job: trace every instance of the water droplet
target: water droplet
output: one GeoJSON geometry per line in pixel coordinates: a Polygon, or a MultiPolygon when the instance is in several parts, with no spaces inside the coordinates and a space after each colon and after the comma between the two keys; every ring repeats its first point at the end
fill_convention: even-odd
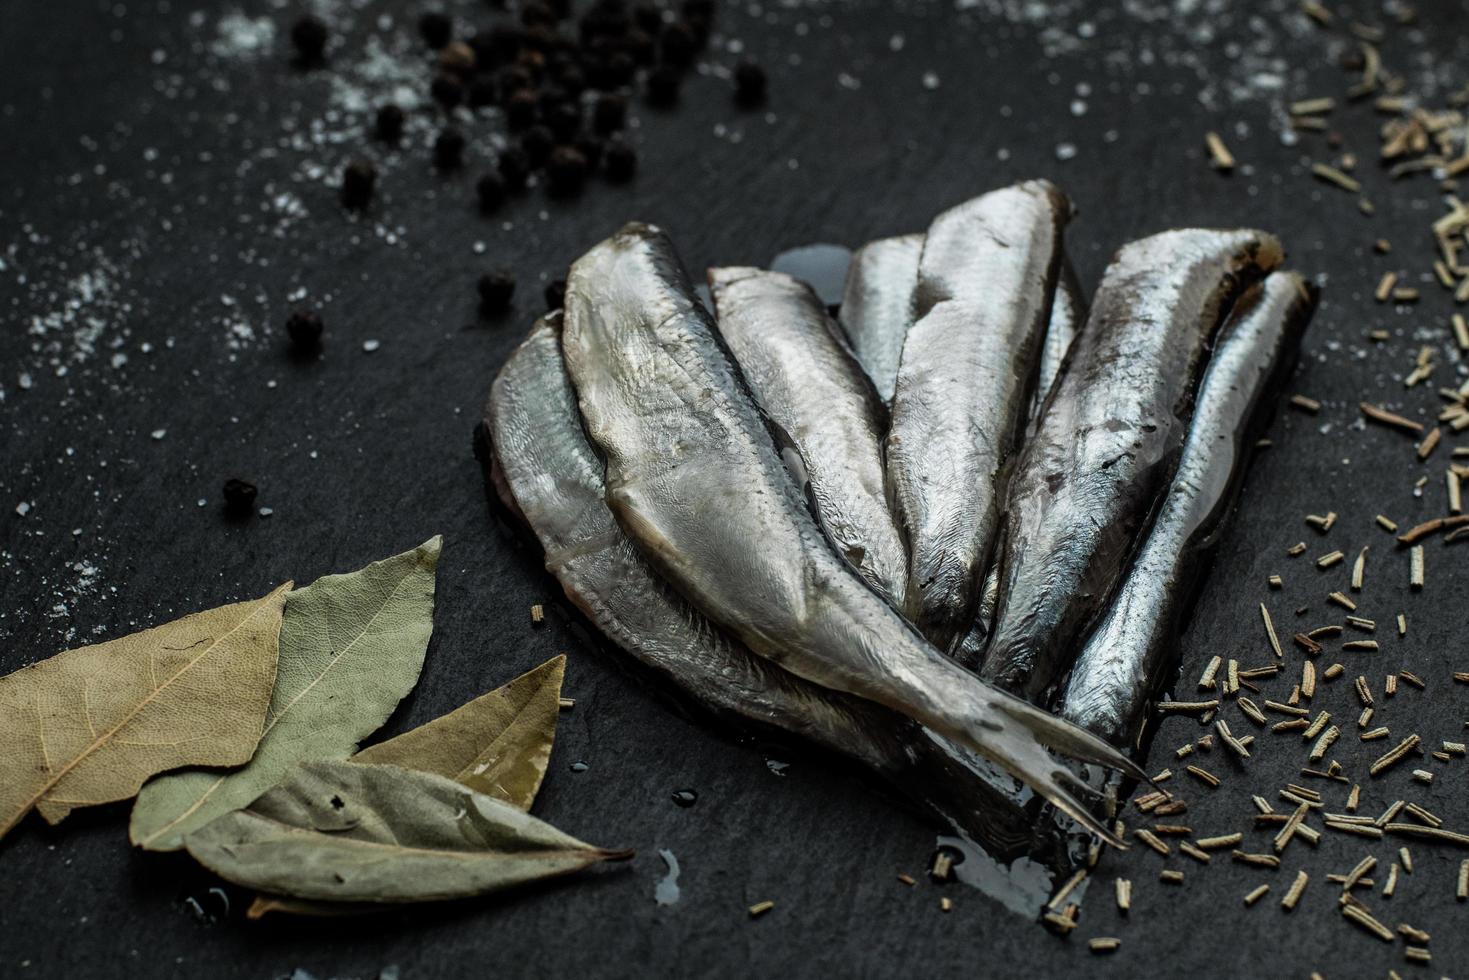
{"type": "Polygon", "coordinates": [[[363,342],[362,347],[363,351],[369,353],[377,351],[381,346],[380,340],[370,339],[363,342]]]}
{"type": "Polygon", "coordinates": [[[569,768],[572,772],[579,773],[587,771],[590,767],[586,762],[578,761],[571,764],[569,768]]]}
{"type": "Polygon", "coordinates": [[[696,792],[690,789],[685,789],[674,792],[671,796],[672,801],[679,806],[685,808],[692,807],[697,801],[698,797],[696,792]]]}
{"type": "Polygon", "coordinates": [[[1072,159],[1077,155],[1077,147],[1072,143],[1067,142],[1058,144],[1055,149],[1055,155],[1058,160],[1065,161],[1072,159]]]}

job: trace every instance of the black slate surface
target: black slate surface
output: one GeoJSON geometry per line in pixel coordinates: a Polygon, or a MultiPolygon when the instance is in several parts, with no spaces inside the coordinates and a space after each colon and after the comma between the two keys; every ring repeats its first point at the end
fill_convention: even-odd
{"type": "MultiPolygon", "coordinates": [[[[1043,3],[726,5],[712,65],[732,65],[731,38],[772,72],[766,108],[739,112],[717,72],[693,79],[677,112],[639,111],[643,172],[630,187],[597,186],[573,203],[530,194],[490,220],[474,213],[472,183],[487,157],[482,123],[465,173],[440,178],[426,164],[433,127],[421,122],[397,156],[368,146],[341,77],[381,94],[395,59],[363,56],[368,36],[407,37],[419,8],[373,0],[316,5],[345,38],[323,72],[291,69],[284,40],[295,4],[12,3],[0,33],[0,446],[0,670],[8,672],[57,651],[402,551],[438,531],[446,536],[433,641],[423,679],[388,728],[417,725],[559,652],[570,652],[566,713],[537,813],[582,838],[639,851],[633,863],[512,897],[335,922],[242,919],[238,890],[223,921],[203,922],[189,903],[221,912],[213,881],[186,861],[130,852],[124,805],[79,812],[54,829],[33,817],[0,843],[0,976],[324,976],[589,975],[1283,975],[1455,975],[1469,954],[1452,880],[1462,853],[1419,844],[1393,898],[1363,896],[1389,926],[1405,921],[1433,932],[1431,968],[1341,921],[1327,876],[1377,854],[1377,890],[1397,845],[1327,835],[1315,849],[1293,842],[1279,872],[1134,850],[1104,858],[1073,937],[1063,941],[962,884],[901,886],[895,873],[922,875],[936,830],[833,760],[792,747],[743,744],[677,711],[574,629],[537,560],[487,504],[470,440],[491,375],[540,306],[540,284],[625,219],[665,224],[690,264],[761,262],[794,243],[845,243],[921,228],[936,210],[1014,178],[1050,176],[1077,200],[1071,255],[1089,289],[1118,243],[1171,225],[1253,223],[1279,232],[1295,265],[1326,286],[1294,389],[1326,402],[1319,417],[1281,411],[1181,649],[1189,683],[1212,654],[1270,662],[1256,604],[1266,600],[1283,632],[1340,618],[1323,600],[1347,575],[1306,564],[1325,551],[1372,545],[1363,613],[1378,620],[1381,654],[1340,656],[1352,671],[1317,694],[1346,732],[1333,755],[1363,780],[1363,813],[1408,796],[1468,831],[1462,759],[1422,788],[1403,770],[1369,782],[1364,768],[1390,742],[1357,743],[1351,676],[1368,674],[1394,737],[1461,738],[1469,689],[1448,680],[1463,668],[1463,559],[1431,543],[1428,589],[1410,594],[1405,559],[1371,520],[1380,511],[1406,525],[1441,512],[1445,453],[1420,466],[1405,435],[1355,424],[1363,397],[1421,417],[1437,408],[1430,390],[1401,388],[1421,343],[1438,351],[1437,385],[1463,376],[1446,327],[1450,303],[1430,281],[1418,307],[1395,311],[1370,299],[1382,270],[1426,270],[1439,194],[1430,178],[1394,184],[1374,165],[1376,120],[1366,106],[1335,113],[1378,214],[1363,217],[1351,195],[1309,180],[1309,162],[1329,157],[1320,135],[1282,143],[1280,105],[1293,98],[1342,92],[1351,77],[1331,63],[1343,36],[1314,28],[1288,3],[1043,3]],[[338,209],[330,174],[357,153],[377,155],[384,169],[378,202],[358,220],[338,209]],[[522,281],[514,315],[487,322],[475,313],[474,276],[490,265],[513,267],[522,281]],[[293,305],[319,305],[329,325],[323,357],[303,363],[286,354],[282,322],[293,305]],[[255,479],[273,516],[233,524],[221,515],[219,486],[231,475],[255,479]],[[275,26],[261,48],[216,46],[231,13],[275,26]],[[1221,129],[1246,169],[1223,178],[1205,164],[1201,134],[1221,129]],[[670,908],[653,904],[662,847],[678,856],[682,899],[670,908]],[[1381,675],[1402,665],[1430,682],[1383,701],[1381,675]],[[1313,875],[1301,907],[1284,914],[1278,901],[1299,866],[1313,875]],[[1109,896],[1116,875],[1134,880],[1133,915],[1120,921],[1109,896]],[[1325,538],[1301,520],[1330,509],[1342,516],[1325,538]],[[1118,935],[1122,950],[1097,959],[1083,940],[1118,935]],[[1240,898],[1260,881],[1274,890],[1252,910],[1240,898]],[[1187,872],[1182,888],[1157,883],[1164,864],[1187,872]],[[547,625],[531,627],[528,605],[553,603],[547,625]],[[751,922],[744,908],[766,898],[777,909],[751,922]],[[689,810],[669,800],[686,787],[700,796],[689,810]],[[1387,624],[1401,611],[1411,627],[1401,640],[1387,624]],[[1392,257],[1371,254],[1376,237],[1392,239],[1392,257]]],[[[1211,792],[1176,775],[1199,835],[1247,827],[1253,792],[1271,798],[1306,760],[1297,738],[1261,732],[1248,763],[1200,754],[1225,785],[1211,792]]],[[[1465,4],[1425,5],[1418,27],[1394,27],[1383,53],[1414,84],[1463,85],[1465,4]]],[[[1164,725],[1149,766],[1176,765],[1171,750],[1201,732],[1178,718],[1164,725]]],[[[1289,650],[1286,671],[1264,694],[1284,699],[1301,657],[1289,650]]],[[[1363,5],[1359,17],[1390,24],[1394,11],[1363,5]]],[[[1248,847],[1268,851],[1271,831],[1249,832],[1248,847]]],[[[467,21],[488,15],[467,2],[452,8],[467,21]]],[[[1321,783],[1333,810],[1347,787],[1321,783]]]]}

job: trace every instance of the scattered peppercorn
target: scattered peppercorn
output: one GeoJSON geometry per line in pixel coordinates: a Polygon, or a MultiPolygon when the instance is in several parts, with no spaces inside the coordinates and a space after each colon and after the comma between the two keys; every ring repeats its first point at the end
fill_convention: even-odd
{"type": "Polygon", "coordinates": [[[537,2],[532,2],[524,5],[521,11],[521,21],[527,28],[540,27],[548,27],[553,25],[557,19],[555,12],[545,3],[537,2]]]}
{"type": "Polygon", "coordinates": [[[421,36],[429,48],[436,50],[444,48],[451,40],[453,32],[453,26],[451,18],[442,11],[429,11],[421,15],[418,25],[421,36]]]}
{"type": "Polygon", "coordinates": [[[322,63],[329,35],[328,28],[321,20],[311,15],[304,15],[293,23],[291,31],[291,41],[300,62],[305,65],[314,65],[322,63]]]}
{"type": "Polygon", "coordinates": [[[527,155],[533,169],[544,166],[548,161],[554,146],[554,137],[549,128],[543,125],[537,124],[526,130],[521,139],[521,146],[527,155]]]}
{"type": "Polygon", "coordinates": [[[302,352],[313,352],[319,348],[324,329],[323,321],[320,315],[314,311],[303,309],[292,311],[286,322],[287,335],[293,347],[302,352]]]}
{"type": "Polygon", "coordinates": [[[596,102],[593,117],[594,130],[600,135],[607,135],[625,127],[627,106],[626,99],[616,94],[604,94],[596,102]]]}
{"type": "Polygon", "coordinates": [[[657,34],[661,29],[663,22],[663,12],[656,4],[648,2],[638,3],[633,12],[633,20],[639,29],[649,34],[657,34]]]}
{"type": "Polygon", "coordinates": [[[584,155],[575,147],[561,146],[554,149],[547,164],[548,189],[552,194],[560,196],[573,196],[582,190],[588,170],[588,164],[584,155]]]}
{"type": "Polygon", "coordinates": [[[224,503],[227,514],[234,517],[248,517],[252,511],[258,495],[258,488],[247,481],[236,478],[230,478],[224,483],[223,490],[224,503]]]}
{"type": "Polygon", "coordinates": [[[440,132],[435,140],[433,148],[433,161],[436,168],[442,170],[453,170],[462,164],[465,145],[465,139],[459,131],[451,127],[440,132]]]}
{"type": "Polygon", "coordinates": [[[767,78],[763,69],[753,62],[741,61],[734,70],[735,93],[737,102],[745,106],[754,106],[764,102],[767,86],[767,78]]]}
{"type": "Polygon", "coordinates": [[[581,113],[576,103],[568,100],[553,103],[544,114],[546,124],[555,139],[560,142],[568,142],[574,139],[581,129],[582,123],[581,113]]]}
{"type": "Polygon", "coordinates": [[[519,191],[524,189],[531,170],[530,161],[524,151],[517,147],[509,147],[498,156],[497,168],[507,189],[513,191],[519,191]]]}
{"type": "Polygon", "coordinates": [[[369,162],[358,160],[348,164],[343,168],[340,192],[340,199],[343,206],[349,209],[361,209],[367,206],[373,195],[377,175],[375,167],[369,162]]]}
{"type": "Polygon", "coordinates": [[[474,80],[469,86],[466,93],[466,103],[473,108],[480,108],[492,105],[497,101],[498,90],[492,78],[481,78],[474,80]]]}
{"type": "Polygon", "coordinates": [[[609,179],[619,182],[629,181],[635,174],[637,169],[637,156],[635,150],[623,141],[611,141],[605,149],[604,158],[605,171],[609,179]]]}
{"type": "Polygon", "coordinates": [[[394,143],[398,142],[402,135],[405,119],[405,115],[402,109],[394,104],[385,104],[377,110],[375,121],[375,134],[377,138],[385,142],[394,143]]]}
{"type": "Polygon", "coordinates": [[[502,313],[509,309],[516,286],[515,276],[508,270],[498,269],[482,274],[478,282],[478,290],[483,311],[489,313],[502,313]]]}
{"type": "Polygon", "coordinates": [[[529,89],[520,89],[512,94],[506,104],[506,118],[509,128],[513,130],[523,130],[534,122],[538,107],[538,100],[536,94],[529,89]]]}
{"type": "Polygon", "coordinates": [[[576,141],[575,146],[581,153],[586,163],[588,171],[594,171],[602,160],[604,145],[600,139],[592,136],[582,136],[576,141]]]}
{"type": "Polygon", "coordinates": [[[464,87],[462,81],[453,75],[445,73],[438,73],[431,82],[430,92],[434,100],[446,109],[451,109],[457,106],[464,100],[464,87]]]}
{"type": "Polygon", "coordinates": [[[444,71],[460,75],[472,74],[476,68],[476,55],[474,49],[464,41],[454,41],[444,46],[438,58],[439,67],[444,71]]]}
{"type": "Polygon", "coordinates": [[[677,21],[664,26],[660,37],[659,48],[662,59],[666,64],[678,67],[685,67],[691,63],[700,45],[694,29],[688,22],[677,21]]]}
{"type": "Polygon", "coordinates": [[[476,187],[480,210],[485,213],[493,212],[502,206],[505,201],[507,194],[506,184],[502,177],[493,173],[484,174],[478,181],[476,187]]]}
{"type": "Polygon", "coordinates": [[[681,79],[680,73],[672,66],[661,65],[649,71],[645,83],[645,95],[648,103],[656,107],[664,108],[672,106],[678,102],[681,79]]]}
{"type": "Polygon", "coordinates": [[[564,306],[567,281],[563,278],[558,278],[548,283],[544,291],[544,296],[548,312],[560,309],[564,306]]]}

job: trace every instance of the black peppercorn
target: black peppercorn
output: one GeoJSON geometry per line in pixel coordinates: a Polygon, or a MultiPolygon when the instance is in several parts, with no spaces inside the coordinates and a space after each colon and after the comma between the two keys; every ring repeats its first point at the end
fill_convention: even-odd
{"type": "Polygon", "coordinates": [[[418,24],[420,34],[429,48],[436,50],[443,48],[451,40],[453,32],[453,26],[451,18],[446,14],[440,11],[429,11],[421,15],[418,24]]]}
{"type": "Polygon", "coordinates": [[[527,129],[521,138],[521,146],[527,155],[533,169],[539,168],[545,165],[549,158],[555,142],[553,135],[548,127],[538,124],[527,129]]]}
{"type": "Polygon", "coordinates": [[[623,141],[612,141],[607,145],[604,155],[604,165],[607,176],[614,181],[623,182],[631,179],[637,171],[637,156],[635,150],[623,141]]]}
{"type": "Polygon", "coordinates": [[[587,85],[586,77],[581,68],[573,64],[562,67],[558,70],[555,77],[558,84],[569,96],[577,96],[586,89],[587,85]]]}
{"type": "Polygon", "coordinates": [[[681,67],[689,65],[693,60],[699,46],[698,40],[694,30],[688,23],[680,21],[665,25],[660,38],[660,51],[662,59],[666,64],[681,67]]]}
{"type": "Polygon", "coordinates": [[[632,56],[624,51],[617,51],[610,54],[606,60],[604,68],[608,87],[616,88],[628,85],[633,81],[637,66],[632,56]]]}
{"type": "Polygon", "coordinates": [[[236,478],[231,478],[225,482],[223,489],[224,503],[227,514],[237,518],[250,516],[258,495],[258,488],[247,481],[236,478]]]}
{"type": "Polygon", "coordinates": [[[564,306],[566,290],[566,279],[554,279],[546,285],[544,292],[544,296],[548,312],[560,309],[564,306]]]}
{"type": "Polygon", "coordinates": [[[764,70],[752,62],[742,61],[734,68],[735,98],[741,105],[750,106],[757,105],[764,101],[767,85],[767,78],[764,70]]]}
{"type": "Polygon", "coordinates": [[[594,171],[602,160],[604,145],[600,139],[590,136],[582,136],[574,144],[585,160],[588,171],[594,171]]]}
{"type": "Polygon", "coordinates": [[[324,329],[323,321],[320,315],[314,311],[301,309],[294,311],[290,314],[286,322],[286,331],[291,344],[297,350],[303,352],[312,352],[319,348],[324,329]]]}
{"type": "Polygon", "coordinates": [[[510,96],[505,106],[507,125],[513,130],[519,130],[524,129],[533,123],[538,111],[538,100],[536,94],[528,88],[524,88],[517,91],[510,96]]]}
{"type": "Polygon", "coordinates": [[[547,4],[539,2],[532,2],[524,5],[521,11],[521,22],[527,27],[552,26],[557,18],[554,12],[547,4]]]}
{"type": "Polygon", "coordinates": [[[367,206],[373,196],[377,174],[373,165],[369,162],[358,160],[348,164],[343,168],[340,191],[340,200],[344,207],[351,209],[361,209],[367,206]]]}
{"type": "Polygon", "coordinates": [[[638,4],[633,11],[633,20],[639,29],[651,35],[656,35],[661,29],[663,21],[663,15],[661,9],[653,3],[644,2],[638,4]]]}
{"type": "Polygon", "coordinates": [[[625,126],[627,105],[625,98],[615,94],[603,94],[596,103],[593,116],[594,130],[600,135],[606,135],[621,129],[625,126]]]}
{"type": "Polygon", "coordinates": [[[493,212],[503,205],[507,195],[507,191],[504,179],[497,174],[489,173],[481,177],[475,185],[481,211],[486,213],[493,212]]]}
{"type": "Polygon", "coordinates": [[[445,73],[440,73],[433,78],[430,89],[433,99],[446,109],[451,109],[460,104],[464,96],[464,87],[461,81],[453,75],[445,73]]]}
{"type": "Polygon", "coordinates": [[[472,47],[463,41],[455,41],[446,45],[440,52],[438,62],[440,69],[446,72],[461,76],[468,76],[475,72],[477,65],[476,53],[472,47]]]}
{"type": "Polygon", "coordinates": [[[435,140],[433,148],[433,159],[435,167],[441,170],[451,170],[460,166],[463,161],[463,153],[466,141],[464,137],[457,129],[448,128],[439,133],[435,140]]]}
{"type": "Polygon", "coordinates": [[[678,102],[681,79],[680,72],[668,65],[661,65],[651,70],[646,77],[645,94],[648,104],[658,107],[670,107],[678,102]]]}
{"type": "Polygon", "coordinates": [[[497,101],[498,91],[494,81],[489,78],[478,78],[469,87],[466,94],[466,103],[473,108],[479,108],[492,105],[497,101]]]}
{"type": "Polygon", "coordinates": [[[478,279],[478,289],[482,311],[489,313],[502,313],[509,309],[517,283],[512,272],[501,269],[485,273],[478,279]]]}
{"type": "Polygon", "coordinates": [[[401,137],[405,121],[405,115],[402,109],[394,104],[387,104],[379,107],[376,114],[374,131],[377,138],[385,142],[396,143],[401,137]]]}
{"type": "Polygon", "coordinates": [[[548,189],[555,196],[573,196],[582,190],[588,170],[587,160],[579,150],[571,146],[561,146],[554,149],[547,164],[548,189]]]}
{"type": "Polygon", "coordinates": [[[553,104],[544,113],[545,122],[556,140],[564,143],[573,141],[581,129],[582,119],[578,105],[570,100],[553,104]]]}
{"type": "Polygon", "coordinates": [[[329,34],[328,29],[320,19],[310,15],[304,15],[294,22],[291,31],[291,41],[300,62],[307,65],[314,65],[322,62],[329,34]]]}
{"type": "Polygon", "coordinates": [[[524,151],[517,147],[511,147],[502,152],[498,159],[497,168],[508,190],[517,191],[524,189],[531,170],[530,162],[524,151]]]}
{"type": "Polygon", "coordinates": [[[653,35],[638,29],[629,32],[624,43],[624,49],[637,65],[646,66],[653,64],[656,59],[657,51],[657,46],[653,35]]]}

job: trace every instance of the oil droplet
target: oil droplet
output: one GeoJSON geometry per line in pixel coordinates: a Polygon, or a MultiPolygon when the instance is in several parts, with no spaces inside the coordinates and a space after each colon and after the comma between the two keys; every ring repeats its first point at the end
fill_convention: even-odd
{"type": "Polygon", "coordinates": [[[687,808],[691,807],[696,803],[698,798],[696,792],[690,789],[677,790],[672,794],[671,798],[674,803],[683,808],[687,808]]]}

